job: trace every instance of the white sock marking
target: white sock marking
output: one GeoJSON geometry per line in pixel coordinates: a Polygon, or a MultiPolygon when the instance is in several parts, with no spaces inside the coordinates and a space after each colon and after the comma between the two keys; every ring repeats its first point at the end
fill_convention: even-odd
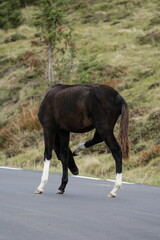
{"type": "Polygon", "coordinates": [[[44,164],[43,173],[41,178],[41,182],[39,186],[38,185],[38,190],[41,192],[45,191],[44,190],[44,188],[48,181],[49,173],[50,164],[50,160],[45,159],[44,164]]]}
{"type": "Polygon", "coordinates": [[[74,150],[74,154],[78,155],[80,151],[84,150],[86,148],[84,144],[85,144],[85,142],[80,144],[79,144],[75,151],[74,150]]]}
{"type": "Polygon", "coordinates": [[[116,175],[115,185],[113,189],[110,193],[112,196],[116,196],[117,191],[122,187],[122,173],[119,174],[118,172],[116,175]]]}

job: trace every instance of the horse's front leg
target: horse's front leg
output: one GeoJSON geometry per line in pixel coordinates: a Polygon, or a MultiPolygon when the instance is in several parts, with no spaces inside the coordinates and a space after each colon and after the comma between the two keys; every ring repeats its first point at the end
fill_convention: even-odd
{"type": "Polygon", "coordinates": [[[63,172],[62,175],[61,184],[59,188],[58,189],[57,194],[63,194],[65,192],[65,188],[68,182],[68,167],[69,151],[69,132],[63,131],[61,131],[60,134],[60,156],[62,164],[62,168],[63,172]]]}
{"type": "Polygon", "coordinates": [[[62,162],[62,168],[63,172],[62,175],[61,184],[59,188],[58,189],[57,194],[63,194],[65,192],[65,188],[68,182],[68,167],[67,162],[62,162]]]}
{"type": "Polygon", "coordinates": [[[78,175],[79,173],[78,167],[77,166],[73,157],[73,154],[69,148],[69,154],[68,163],[68,167],[72,174],[74,175],[78,175]]]}
{"type": "Polygon", "coordinates": [[[48,181],[49,173],[50,164],[50,160],[46,160],[48,159],[46,157],[44,160],[44,166],[42,175],[40,184],[35,192],[35,194],[40,194],[44,192],[44,188],[48,181]]]}
{"type": "Polygon", "coordinates": [[[44,159],[44,166],[42,175],[40,184],[35,192],[35,194],[40,194],[44,192],[44,188],[48,181],[49,174],[50,162],[50,161],[52,157],[52,148],[54,137],[54,132],[53,132],[51,127],[49,128],[47,127],[46,129],[46,127],[42,130],[44,130],[44,140],[45,144],[44,159]]]}

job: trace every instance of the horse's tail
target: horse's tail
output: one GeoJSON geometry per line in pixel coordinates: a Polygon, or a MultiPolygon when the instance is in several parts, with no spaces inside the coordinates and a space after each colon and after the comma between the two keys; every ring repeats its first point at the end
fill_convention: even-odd
{"type": "Polygon", "coordinates": [[[129,160],[129,148],[130,150],[128,135],[129,119],[129,112],[127,103],[124,101],[122,104],[122,108],[120,124],[120,130],[119,137],[122,150],[122,155],[124,159],[129,160]]]}

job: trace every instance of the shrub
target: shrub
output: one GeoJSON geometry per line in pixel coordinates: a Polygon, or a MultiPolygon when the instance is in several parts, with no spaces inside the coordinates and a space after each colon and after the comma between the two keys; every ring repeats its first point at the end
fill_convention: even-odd
{"type": "Polygon", "coordinates": [[[137,37],[138,43],[142,45],[147,44],[155,45],[159,45],[160,41],[160,32],[156,31],[156,32],[154,31],[152,32],[145,34],[147,35],[137,37]]]}
{"type": "MultiPolygon", "coordinates": [[[[113,80],[117,82],[118,81],[119,83],[119,79],[121,79],[125,76],[127,75],[127,68],[124,66],[115,66],[107,65],[102,61],[103,62],[99,62],[97,61],[95,56],[92,56],[91,58],[81,62],[78,67],[77,72],[78,78],[78,82],[83,82],[81,83],[90,82],[103,82],[107,84],[106,80],[110,81],[113,80]]],[[[111,85],[115,85],[115,83],[113,84],[108,84],[111,85]]]]}
{"type": "Polygon", "coordinates": [[[15,41],[27,39],[25,36],[17,33],[16,33],[14,34],[13,34],[9,36],[6,38],[5,37],[4,43],[14,42],[15,41]]]}
{"type": "Polygon", "coordinates": [[[140,156],[140,162],[144,164],[146,164],[151,160],[154,158],[155,158],[160,155],[160,144],[154,146],[149,150],[145,150],[141,151],[140,156]]]}
{"type": "Polygon", "coordinates": [[[16,28],[21,25],[22,21],[22,15],[20,9],[20,5],[19,0],[1,0],[0,3],[0,28],[6,30],[10,28],[16,28]]]}

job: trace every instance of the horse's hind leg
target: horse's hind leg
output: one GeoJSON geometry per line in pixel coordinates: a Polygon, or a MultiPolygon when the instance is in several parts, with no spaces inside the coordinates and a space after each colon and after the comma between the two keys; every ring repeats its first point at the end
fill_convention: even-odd
{"type": "Polygon", "coordinates": [[[115,197],[117,192],[122,186],[122,153],[121,148],[116,139],[112,131],[108,131],[104,130],[101,136],[104,140],[109,148],[115,160],[116,166],[116,176],[115,185],[113,189],[108,196],[109,197],[115,197]]]}
{"type": "Polygon", "coordinates": [[[54,133],[53,133],[51,128],[44,128],[44,138],[45,144],[44,161],[44,166],[42,175],[40,184],[35,192],[36,194],[40,194],[43,193],[45,185],[47,184],[49,175],[50,162],[52,155],[52,149],[54,137],[54,133]]]}
{"type": "Polygon", "coordinates": [[[73,156],[77,156],[78,155],[80,151],[85,150],[83,149],[88,148],[92,146],[101,142],[103,142],[103,140],[99,134],[96,132],[98,131],[96,131],[92,139],[78,145],[78,146],[74,152],[73,151],[73,156]]]}

